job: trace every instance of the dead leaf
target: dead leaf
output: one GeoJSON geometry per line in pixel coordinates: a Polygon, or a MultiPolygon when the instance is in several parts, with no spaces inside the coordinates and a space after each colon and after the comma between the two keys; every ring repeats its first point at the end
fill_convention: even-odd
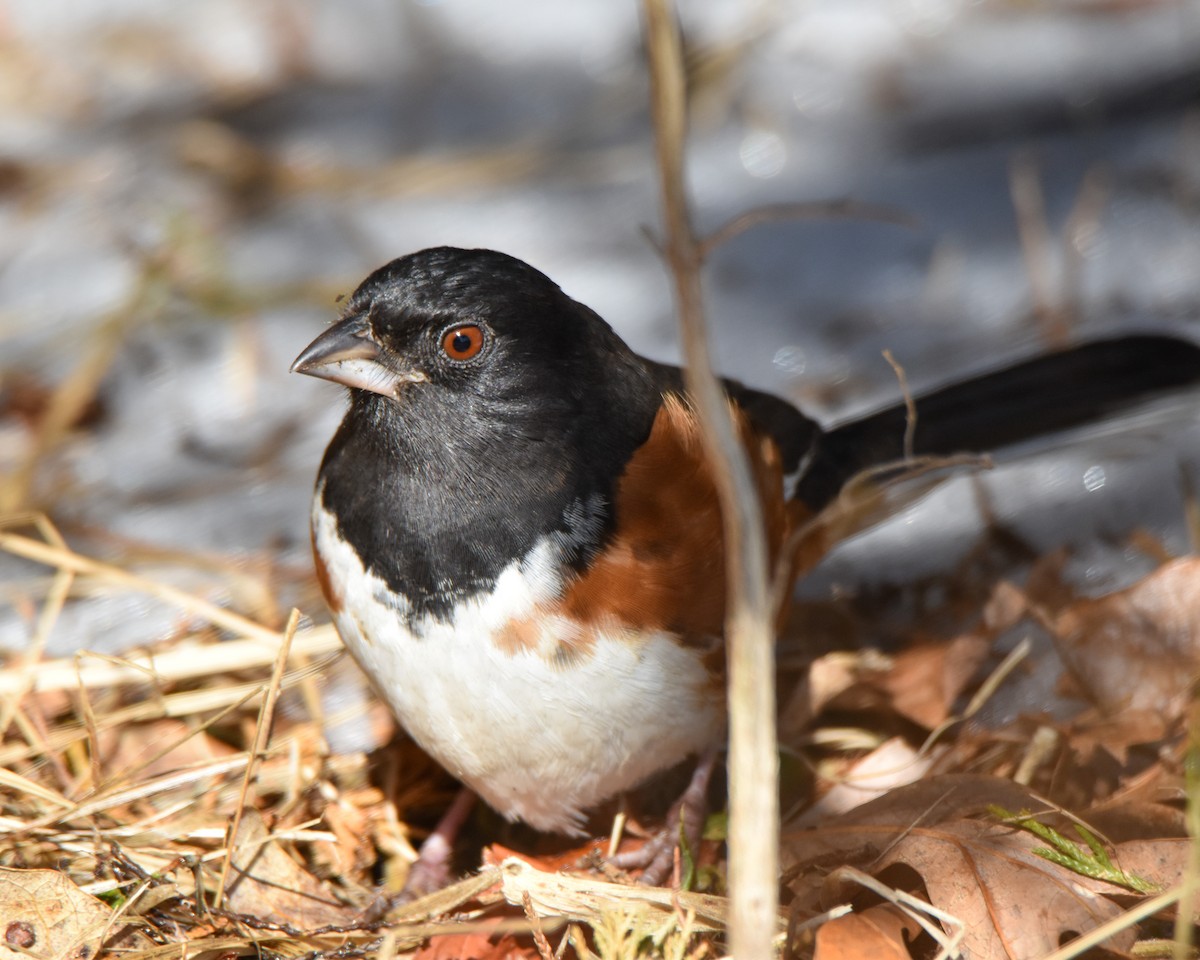
{"type": "Polygon", "coordinates": [[[1010,581],[1002,580],[995,585],[983,611],[983,623],[987,630],[993,634],[999,634],[1013,627],[1027,614],[1029,603],[1024,591],[1010,581]]]}
{"type": "Polygon", "coordinates": [[[504,924],[504,917],[492,917],[482,919],[470,925],[474,928],[463,933],[440,934],[430,937],[427,943],[415,953],[413,960],[507,960],[514,957],[537,957],[536,948],[524,947],[510,934],[500,932],[496,929],[504,924]]]}
{"type": "Polygon", "coordinates": [[[0,913],[4,926],[3,939],[0,943],[0,960],[28,960],[29,956],[58,958],[62,960],[85,960],[96,955],[113,915],[112,909],[101,901],[81,891],[64,874],[50,870],[25,870],[0,868],[0,913]]]}
{"type": "Polygon", "coordinates": [[[414,954],[414,960],[510,960],[514,958],[536,958],[538,954],[535,946],[523,947],[515,938],[508,934],[503,935],[493,944],[488,934],[478,933],[436,935],[430,938],[426,946],[414,954]]]}
{"type": "MultiPolygon", "coordinates": [[[[814,897],[824,906],[853,899],[858,889],[820,889],[819,879],[833,866],[849,863],[876,875],[901,868],[901,876],[918,876],[931,904],[957,918],[964,926],[964,953],[976,960],[1021,960],[1053,951],[1072,935],[1083,933],[1118,915],[1122,908],[1105,894],[1127,894],[1125,890],[1071,872],[1031,852],[1042,841],[993,819],[970,819],[994,803],[1012,810],[1054,808],[1013,781],[979,776],[959,775],[931,779],[903,787],[842,817],[784,837],[784,862],[795,877],[796,909],[816,912],[814,897]]],[[[1106,942],[1112,948],[1125,949],[1135,941],[1135,930],[1124,930],[1106,942]]]]}
{"type": "Polygon", "coordinates": [[[1119,844],[1112,851],[1113,862],[1122,870],[1164,890],[1182,883],[1187,866],[1191,843],[1190,838],[1162,838],[1150,840],[1134,840],[1119,844]]]}
{"type": "MultiPolygon", "coordinates": [[[[918,827],[901,838],[875,867],[881,872],[894,865],[904,865],[920,874],[932,904],[956,917],[964,926],[964,947],[968,956],[1020,960],[1048,953],[1069,939],[1121,914],[1122,908],[1100,892],[1121,893],[1119,889],[1079,876],[1031,852],[1041,841],[1010,827],[966,819],[929,828],[918,827]]],[[[1108,943],[1124,950],[1135,941],[1134,931],[1126,930],[1112,938],[1108,943]]]]}
{"type": "MultiPolygon", "coordinates": [[[[1110,713],[1131,710],[1153,711],[1168,719],[1178,717],[1188,703],[1200,658],[1200,558],[1186,557],[1167,563],[1129,588],[1098,599],[1078,598],[1059,608],[1043,605],[1042,617],[1055,638],[1061,657],[1082,690],[1100,707],[1110,713]]],[[[1039,574],[1047,584],[1053,572],[1039,574]]]]}
{"type": "Polygon", "coordinates": [[[1161,785],[1162,776],[1149,779],[1146,786],[1138,785],[1120,795],[1088,809],[1083,815],[1084,820],[1094,832],[1117,844],[1135,840],[1175,839],[1187,837],[1184,791],[1181,786],[1175,790],[1161,785]]]}
{"type": "Polygon", "coordinates": [[[378,804],[382,798],[373,787],[339,794],[331,800],[322,812],[322,818],[325,825],[336,838],[335,842],[314,844],[314,859],[330,873],[339,876],[346,876],[369,869],[376,855],[371,839],[372,833],[368,811],[372,802],[378,804]]]}
{"type": "Polygon", "coordinates": [[[838,777],[838,781],[820,799],[801,814],[793,826],[805,826],[854,809],[886,795],[898,787],[913,783],[925,775],[936,757],[933,752],[921,757],[914,748],[901,738],[892,738],[856,761],[838,777]]]}
{"type": "Polygon", "coordinates": [[[1102,751],[1123,766],[1128,762],[1130,749],[1140,745],[1161,743],[1169,738],[1171,723],[1159,710],[1123,710],[1117,714],[1106,714],[1091,707],[1073,720],[1067,732],[1068,743],[1083,762],[1098,751],[1102,751]]]}
{"type": "Polygon", "coordinates": [[[950,717],[956,701],[988,655],[991,643],[981,636],[963,635],[947,643],[925,644],[908,648],[893,656],[893,665],[882,681],[883,688],[891,695],[892,705],[896,712],[931,731],[950,717]]]}
{"type": "Polygon", "coordinates": [[[273,840],[260,814],[252,808],[247,808],[243,814],[235,841],[227,894],[228,907],[233,911],[254,916],[266,916],[301,929],[311,929],[322,926],[349,922],[357,915],[354,909],[339,902],[329,887],[306,870],[273,840]]]}
{"type": "Polygon", "coordinates": [[[922,932],[917,924],[895,904],[881,903],[860,912],[856,911],[823,924],[816,930],[814,960],[912,960],[905,941],[915,939],[922,932]]]}
{"type": "MultiPolygon", "coordinates": [[[[493,843],[482,851],[482,864],[499,867],[504,861],[511,857],[516,857],[540,871],[546,873],[575,870],[592,859],[604,859],[608,844],[605,838],[596,838],[560,853],[535,856],[509,848],[499,843],[493,843]]],[[[638,840],[634,850],[644,841],[638,840]]],[[[623,842],[621,850],[627,849],[623,842]]]]}
{"type": "Polygon", "coordinates": [[[865,682],[878,685],[878,681],[891,666],[891,659],[873,650],[859,651],[835,651],[816,658],[805,669],[796,683],[792,684],[779,715],[779,734],[781,742],[787,743],[799,739],[819,713],[833,701],[854,687],[865,682]]]}

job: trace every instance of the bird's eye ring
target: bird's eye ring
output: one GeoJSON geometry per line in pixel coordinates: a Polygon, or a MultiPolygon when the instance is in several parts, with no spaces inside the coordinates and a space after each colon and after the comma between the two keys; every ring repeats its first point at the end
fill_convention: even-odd
{"type": "Polygon", "coordinates": [[[446,356],[455,361],[463,361],[470,360],[478,354],[484,345],[484,330],[476,324],[463,324],[451,328],[442,335],[441,342],[441,349],[446,356]]]}

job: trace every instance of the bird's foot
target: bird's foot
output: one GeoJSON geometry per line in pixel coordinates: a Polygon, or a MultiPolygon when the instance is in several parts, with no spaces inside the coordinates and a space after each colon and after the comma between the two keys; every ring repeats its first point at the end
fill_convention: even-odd
{"type": "Polygon", "coordinates": [[[690,850],[698,849],[708,805],[707,792],[718,753],[713,750],[707,752],[700,758],[686,790],[670,809],[664,828],[653,836],[639,849],[615,855],[609,863],[620,869],[628,871],[640,869],[639,884],[650,886],[662,886],[673,873],[678,845],[685,842],[690,850]]]}
{"type": "Polygon", "coordinates": [[[417,858],[411,866],[403,888],[397,893],[381,893],[365,912],[365,917],[371,921],[381,919],[391,910],[446,887],[452,882],[453,850],[458,834],[474,806],[476,795],[463,786],[437,825],[421,845],[417,858]]]}

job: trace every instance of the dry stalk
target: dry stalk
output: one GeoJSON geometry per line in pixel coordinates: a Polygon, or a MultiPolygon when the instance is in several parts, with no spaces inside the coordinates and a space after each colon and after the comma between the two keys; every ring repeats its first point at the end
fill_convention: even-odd
{"type": "Polygon", "coordinates": [[[240,827],[251,785],[266,748],[289,654],[299,621],[299,610],[293,609],[289,617],[272,674],[269,686],[261,708],[234,816],[229,827],[226,853],[217,887],[213,897],[213,904],[219,907],[223,905],[223,899],[240,827]]]}
{"type": "Polygon", "coordinates": [[[1186,823],[1190,840],[1188,855],[1183,874],[1183,881],[1180,887],[1179,908],[1176,914],[1172,951],[1172,960],[1177,960],[1194,955],[1195,932],[1194,923],[1200,891],[1200,800],[1197,796],[1195,768],[1195,762],[1200,751],[1200,733],[1194,714],[1189,726],[1185,764],[1186,802],[1186,823]]]}
{"type": "Polygon", "coordinates": [[[715,476],[725,528],[729,606],[726,615],[730,729],[730,799],[729,874],[732,905],[729,927],[731,948],[738,960],[771,960],[778,905],[778,767],[775,730],[774,637],[768,556],[756,488],[723,391],[711,369],[705,327],[699,270],[704,252],[691,227],[684,181],[686,110],[685,79],[680,35],[669,0],[643,0],[643,10],[665,230],[664,248],[674,281],[686,360],[685,383],[699,414],[703,439],[715,476]]]}
{"type": "Polygon", "coordinates": [[[1061,299],[1057,294],[1052,274],[1051,252],[1053,245],[1047,220],[1037,161],[1027,152],[1015,157],[1010,166],[1010,191],[1016,214],[1019,239],[1032,294],[1034,309],[1043,342],[1049,345],[1060,345],[1066,342],[1067,332],[1061,299]]]}

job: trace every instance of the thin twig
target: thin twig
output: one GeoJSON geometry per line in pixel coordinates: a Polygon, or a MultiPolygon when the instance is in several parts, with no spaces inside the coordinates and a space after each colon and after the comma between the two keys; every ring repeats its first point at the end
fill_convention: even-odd
{"type": "Polygon", "coordinates": [[[770,222],[805,219],[845,219],[870,220],[912,228],[916,225],[916,219],[901,209],[885,205],[862,203],[846,199],[841,200],[769,204],[749,210],[728,220],[699,241],[700,259],[707,259],[715,249],[751,228],[770,222]]]}
{"type": "Polygon", "coordinates": [[[685,383],[699,414],[703,440],[712,467],[722,510],[726,546],[728,601],[725,627],[729,680],[730,749],[730,811],[729,874],[731,894],[730,943],[738,960],[771,960],[778,901],[778,769],[775,726],[773,623],[768,555],[756,487],[723,390],[710,368],[699,272],[703,252],[691,226],[684,181],[684,150],[686,130],[686,98],[681,39],[669,0],[643,0],[643,10],[660,183],[663,196],[664,247],[674,281],[686,362],[685,383]]]}
{"type": "Polygon", "coordinates": [[[942,721],[927,737],[918,751],[918,757],[925,757],[948,729],[969,719],[986,704],[1017,666],[1027,658],[1032,647],[1030,639],[1026,636],[1005,657],[999,665],[992,671],[972,697],[963,711],[942,721]]]}
{"type": "Polygon", "coordinates": [[[890,349],[884,349],[883,354],[884,358],[892,368],[901,390],[906,412],[905,423],[905,431],[903,439],[903,453],[905,462],[911,463],[914,458],[914,449],[915,435],[918,419],[918,411],[907,380],[905,369],[895,358],[890,349]]]}

